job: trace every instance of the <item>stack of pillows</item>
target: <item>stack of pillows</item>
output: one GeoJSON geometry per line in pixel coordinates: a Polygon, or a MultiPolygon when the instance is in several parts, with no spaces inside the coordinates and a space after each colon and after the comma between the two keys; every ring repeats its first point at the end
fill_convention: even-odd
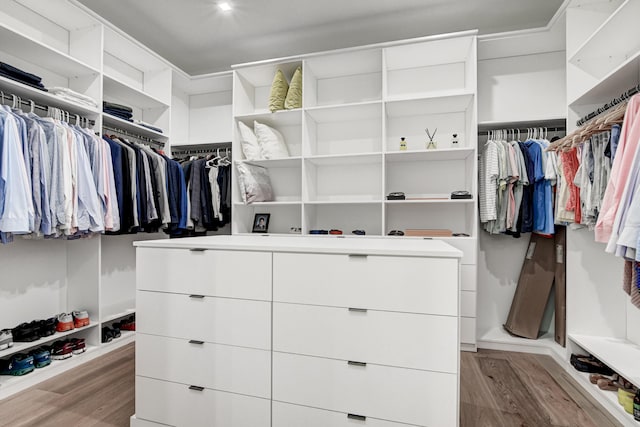
{"type": "Polygon", "coordinates": [[[288,82],[282,71],[278,69],[272,83],[269,101],[269,110],[272,112],[285,109],[294,109],[302,107],[302,72],[301,67],[297,67],[291,79],[290,85],[288,82]]]}

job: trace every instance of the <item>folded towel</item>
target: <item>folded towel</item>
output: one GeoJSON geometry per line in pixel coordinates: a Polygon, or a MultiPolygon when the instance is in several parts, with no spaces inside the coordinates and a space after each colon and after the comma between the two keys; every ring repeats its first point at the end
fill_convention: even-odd
{"type": "Polygon", "coordinates": [[[72,101],[76,100],[81,103],[93,106],[97,109],[98,105],[97,102],[92,98],[88,96],[82,94],[65,87],[49,87],[49,92],[61,98],[72,101]]]}

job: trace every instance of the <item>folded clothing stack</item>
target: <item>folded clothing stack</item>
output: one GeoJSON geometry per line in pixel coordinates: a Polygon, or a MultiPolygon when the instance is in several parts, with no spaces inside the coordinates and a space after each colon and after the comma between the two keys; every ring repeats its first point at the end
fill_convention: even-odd
{"type": "Polygon", "coordinates": [[[50,93],[62,99],[69,101],[87,106],[93,108],[98,108],[98,103],[93,99],[87,96],[80,93],[74,91],[68,88],[60,87],[52,87],[48,89],[50,93]]]}
{"type": "Polygon", "coordinates": [[[133,122],[132,118],[133,116],[133,111],[131,107],[105,101],[103,101],[103,111],[106,113],[128,121],[133,122]]]}
{"type": "Polygon", "coordinates": [[[42,83],[42,78],[38,76],[24,71],[20,69],[5,63],[0,62],[0,76],[2,76],[22,83],[35,88],[43,91],[47,91],[47,90],[42,83]]]}
{"type": "Polygon", "coordinates": [[[161,129],[150,124],[139,120],[134,120],[135,123],[139,125],[155,131],[159,133],[163,133],[162,129],[161,129]]]}

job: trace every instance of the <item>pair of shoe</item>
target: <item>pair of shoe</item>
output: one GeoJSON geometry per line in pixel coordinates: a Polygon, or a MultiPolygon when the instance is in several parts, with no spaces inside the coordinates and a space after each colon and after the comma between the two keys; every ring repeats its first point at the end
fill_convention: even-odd
{"type": "Polygon", "coordinates": [[[632,390],[635,388],[634,385],[616,373],[611,376],[607,376],[593,373],[589,375],[589,379],[592,384],[596,384],[601,390],[616,391],[619,389],[628,390],[632,390]]]}
{"type": "Polygon", "coordinates": [[[614,371],[603,363],[594,357],[589,355],[590,356],[572,354],[570,358],[570,362],[573,367],[577,370],[581,372],[593,373],[608,376],[614,375],[614,371]]]}
{"type": "Polygon", "coordinates": [[[0,360],[0,375],[5,375],[20,376],[25,375],[31,372],[35,369],[34,361],[34,357],[30,355],[21,353],[18,353],[13,355],[10,359],[6,360],[0,360]]]}
{"type": "Polygon", "coordinates": [[[4,350],[9,348],[13,346],[13,335],[11,330],[9,329],[2,329],[4,330],[0,330],[0,350],[4,350]]]}
{"type": "Polygon", "coordinates": [[[75,338],[71,339],[61,340],[54,342],[52,346],[48,348],[51,355],[51,359],[56,360],[63,360],[72,357],[73,353],[77,355],[86,352],[86,347],[85,340],[81,338],[75,338]]]}
{"type": "Polygon", "coordinates": [[[113,326],[111,327],[106,326],[102,328],[102,343],[107,343],[112,341],[113,339],[118,338],[121,336],[121,332],[119,326],[117,322],[111,325],[113,326]]]}
{"type": "Polygon", "coordinates": [[[51,350],[47,347],[43,346],[38,348],[32,349],[28,354],[33,357],[34,366],[39,369],[47,366],[51,364],[51,350]]]}
{"type": "Polygon", "coordinates": [[[127,331],[134,331],[136,330],[135,321],[135,315],[132,315],[127,318],[120,321],[121,322],[116,322],[112,324],[112,327],[127,331]]]}
{"type": "Polygon", "coordinates": [[[58,315],[56,331],[60,332],[64,332],[89,325],[90,323],[90,319],[87,310],[80,310],[78,311],[74,311],[71,313],[62,313],[58,315]]]}
{"type": "Polygon", "coordinates": [[[13,341],[18,342],[30,342],[35,341],[41,338],[53,335],[56,331],[57,319],[54,317],[44,320],[36,320],[26,323],[26,322],[19,325],[12,330],[13,341]]]}

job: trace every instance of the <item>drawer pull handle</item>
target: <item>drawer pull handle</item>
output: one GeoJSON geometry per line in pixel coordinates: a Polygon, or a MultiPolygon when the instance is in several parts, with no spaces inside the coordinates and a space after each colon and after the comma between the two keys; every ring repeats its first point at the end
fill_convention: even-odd
{"type": "Polygon", "coordinates": [[[204,391],[204,387],[194,385],[190,385],[189,388],[189,390],[200,391],[204,391]]]}
{"type": "Polygon", "coordinates": [[[348,361],[348,365],[354,366],[365,367],[366,367],[367,364],[364,362],[352,361],[348,361]]]}
{"type": "Polygon", "coordinates": [[[366,258],[369,256],[366,254],[349,254],[348,256],[351,258],[366,258]]]}
{"type": "Polygon", "coordinates": [[[350,307],[347,309],[351,312],[366,313],[367,313],[368,310],[363,308],[358,308],[350,307]]]}
{"type": "Polygon", "coordinates": [[[351,413],[347,414],[347,418],[350,419],[361,421],[366,421],[366,416],[359,415],[355,414],[349,414],[351,413]]]}
{"type": "Polygon", "coordinates": [[[189,251],[194,252],[203,252],[207,250],[204,248],[190,248],[189,251]]]}
{"type": "Polygon", "coordinates": [[[203,345],[204,343],[204,341],[196,340],[190,340],[189,343],[192,344],[203,345]]]}
{"type": "Polygon", "coordinates": [[[202,299],[206,297],[204,295],[192,294],[188,296],[191,298],[196,299],[202,299]]]}

